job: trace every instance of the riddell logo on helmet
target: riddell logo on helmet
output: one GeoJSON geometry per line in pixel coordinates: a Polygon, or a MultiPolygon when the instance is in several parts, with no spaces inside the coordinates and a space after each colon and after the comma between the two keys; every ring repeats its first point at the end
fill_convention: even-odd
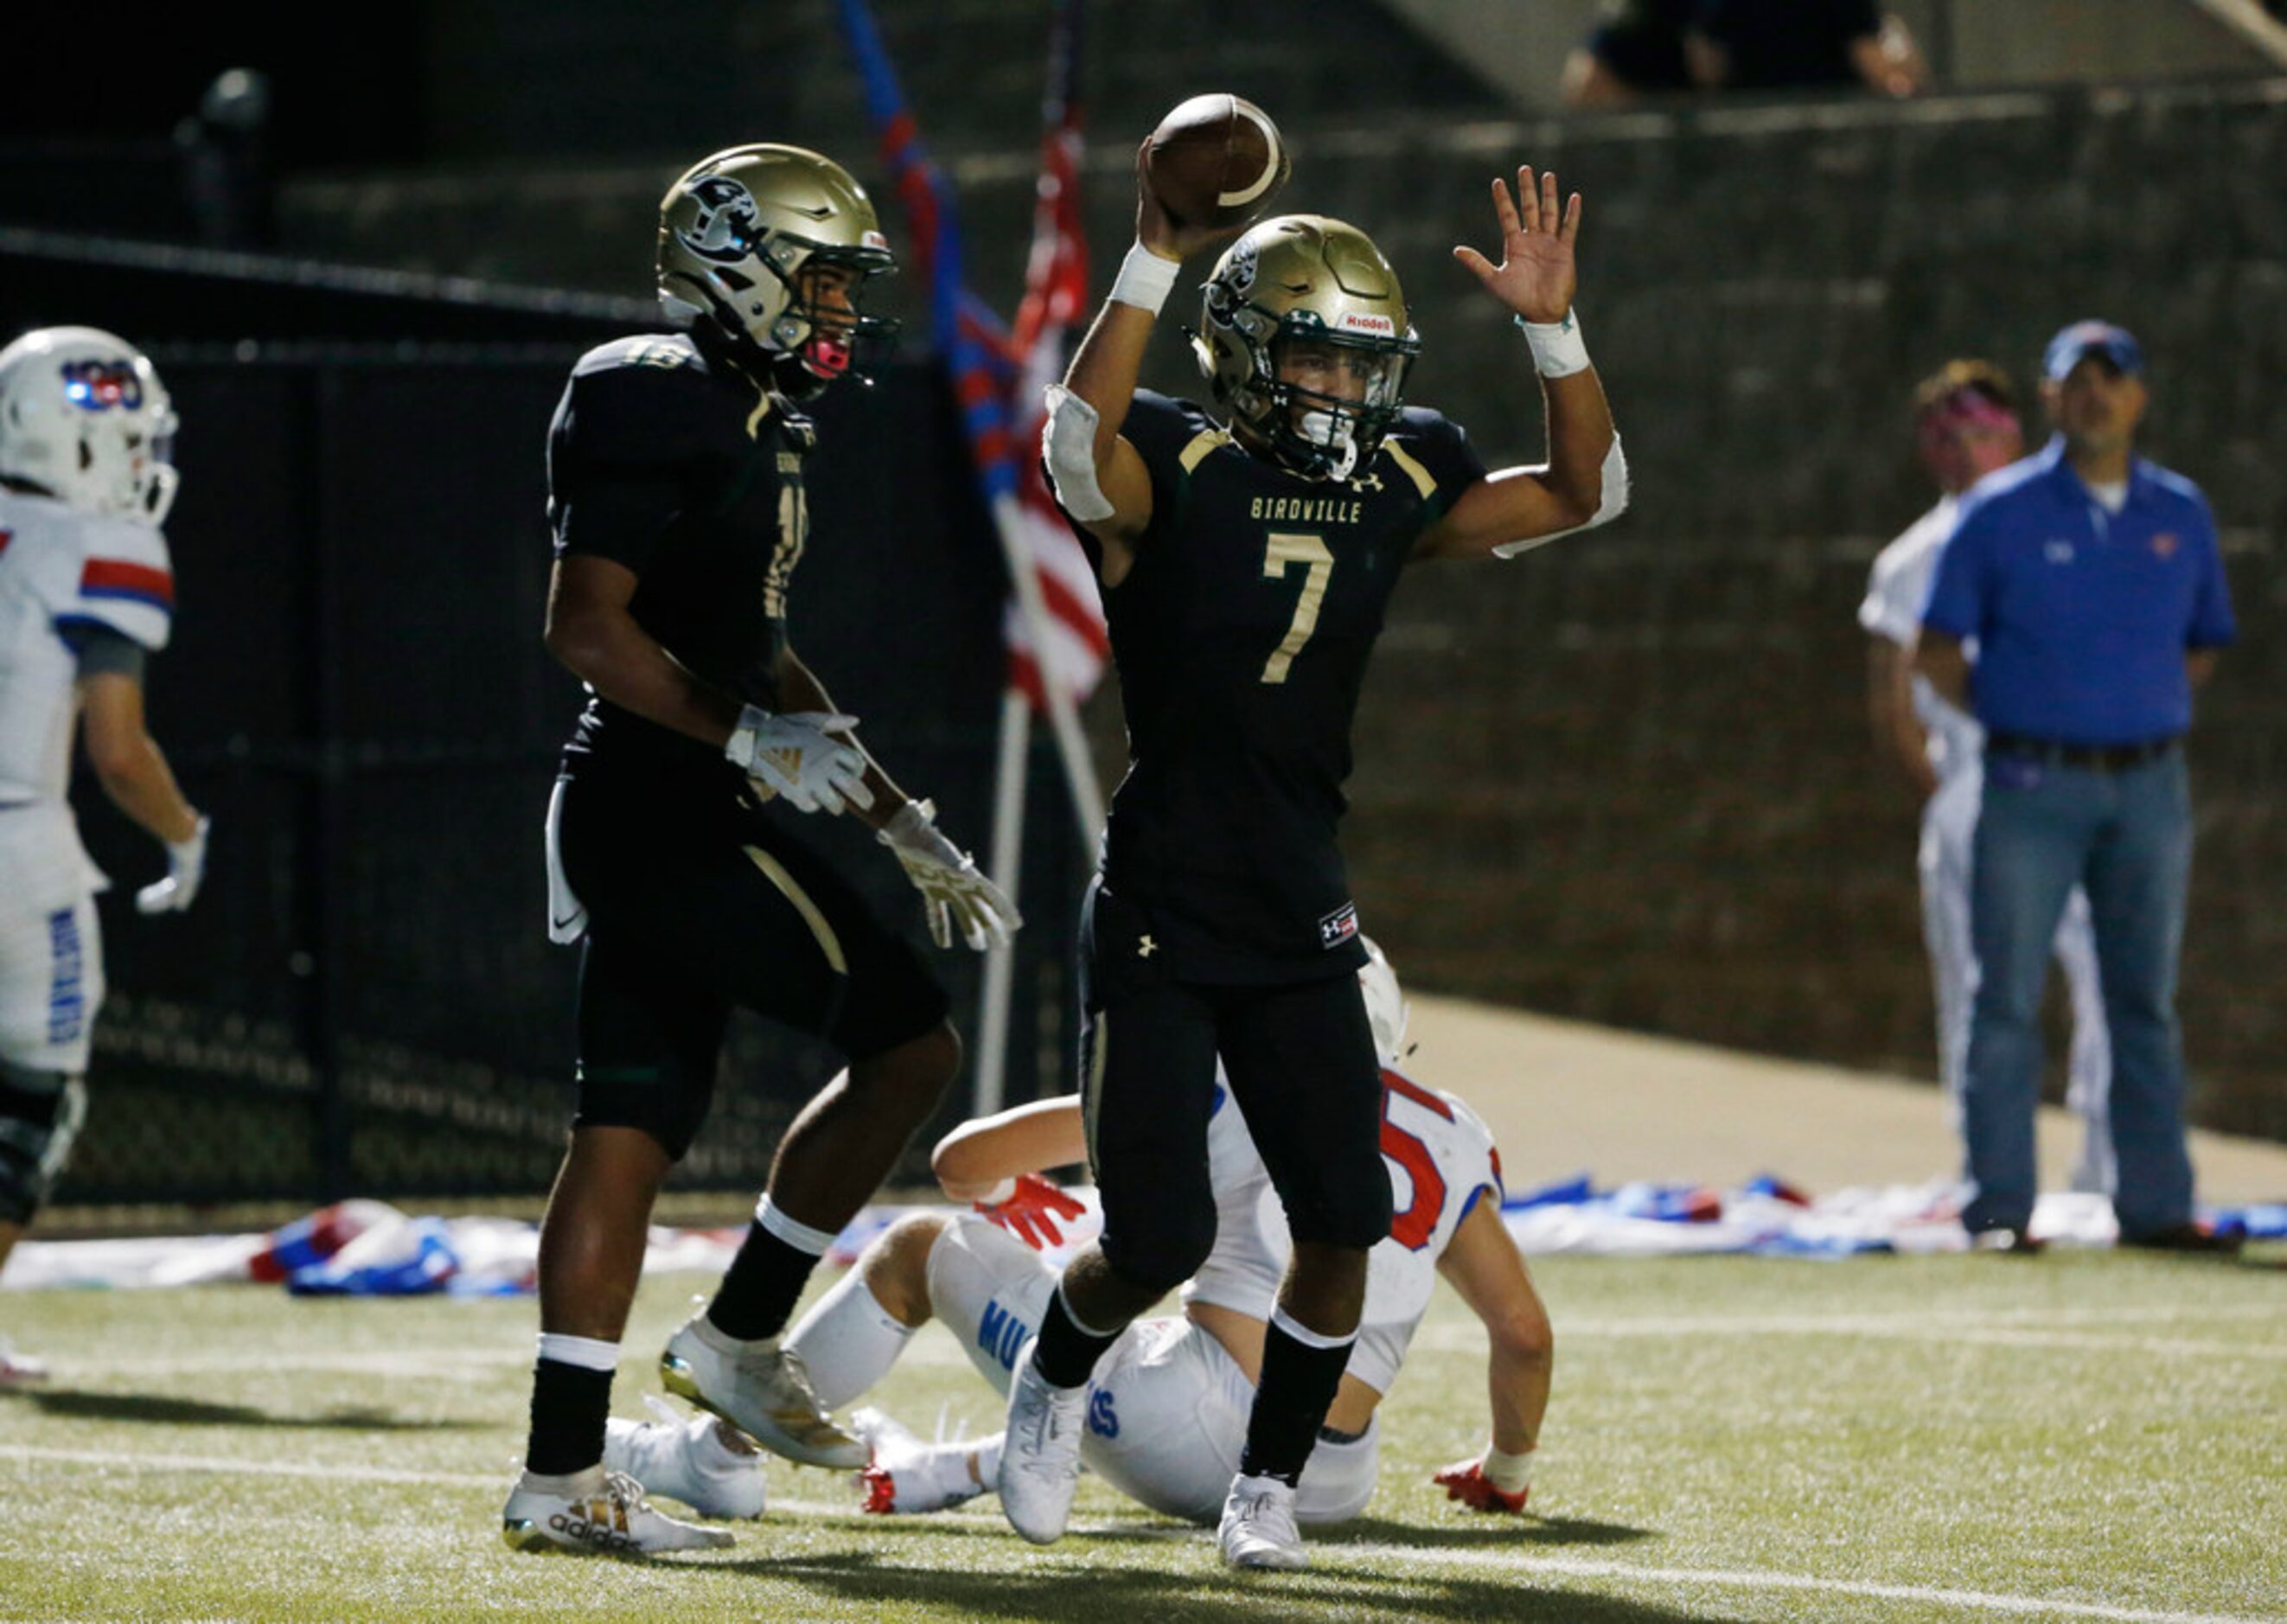
{"type": "Polygon", "coordinates": [[[1381,336],[1394,337],[1396,333],[1395,322],[1389,317],[1374,313],[1345,311],[1341,314],[1337,325],[1343,330],[1365,332],[1381,336]]]}

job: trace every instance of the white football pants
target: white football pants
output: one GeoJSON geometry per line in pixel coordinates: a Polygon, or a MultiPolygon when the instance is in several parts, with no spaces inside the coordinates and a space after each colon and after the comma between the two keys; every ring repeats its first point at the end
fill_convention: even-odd
{"type": "MultiPolygon", "coordinates": [[[[1215,1524],[1238,1467],[1255,1388],[1215,1337],[1185,1318],[1159,1318],[1133,1323],[1099,1362],[1089,1388],[1081,1454],[1086,1464],[1122,1493],[1156,1511],[1204,1524],[1215,1524]]],[[[930,1250],[927,1278],[932,1309],[959,1342],[978,1373],[1005,1397],[1015,1357],[1035,1331],[1056,1279],[1037,1253],[985,1218],[965,1214],[950,1224],[930,1250]]],[[[1355,1442],[1317,1444],[1299,1484],[1294,1514],[1303,1523],[1335,1523],[1358,1515],[1372,1496],[1378,1469],[1379,1416],[1355,1442]]]]}

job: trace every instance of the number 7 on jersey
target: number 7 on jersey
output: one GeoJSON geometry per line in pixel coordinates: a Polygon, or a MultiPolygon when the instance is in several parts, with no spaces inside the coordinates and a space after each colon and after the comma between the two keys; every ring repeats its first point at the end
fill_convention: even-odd
{"type": "Polygon", "coordinates": [[[1266,579],[1283,579],[1293,563],[1305,564],[1307,573],[1287,633],[1266,662],[1261,680],[1267,684],[1284,684],[1293,661],[1313,634],[1334,560],[1321,535],[1314,533],[1271,533],[1267,535],[1263,574],[1266,579]]]}

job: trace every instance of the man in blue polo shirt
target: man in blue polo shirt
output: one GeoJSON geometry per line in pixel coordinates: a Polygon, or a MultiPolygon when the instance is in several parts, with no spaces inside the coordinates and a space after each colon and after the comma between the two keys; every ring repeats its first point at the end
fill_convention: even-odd
{"type": "Polygon", "coordinates": [[[2090,899],[2114,1060],[2112,1123],[2118,1171],[2114,1203],[2124,1243],[2189,1250],[2219,1245],[2192,1223],[2193,1177],[2181,1125],[2185,1079],[2173,1001],[2193,841],[2181,738],[2191,723],[2192,693],[2236,633],[2212,514],[2196,485],[2133,454],[2148,398],[2141,346],[2119,327],[2084,321],[2060,332],[2045,353],[2043,397],[2058,432],[2044,451],[1989,476],[1968,495],[1935,576],[1916,654],[1917,668],[1948,698],[1971,708],[1986,730],[1985,781],[1974,846],[1973,939],[1979,967],[1963,1099],[1972,1195],[1961,1216],[1967,1230],[2024,1249],[2037,1187],[2033,1124],[2042,1058],[2039,1011],[2049,948],[2072,886],[2084,884],[2090,899]]]}

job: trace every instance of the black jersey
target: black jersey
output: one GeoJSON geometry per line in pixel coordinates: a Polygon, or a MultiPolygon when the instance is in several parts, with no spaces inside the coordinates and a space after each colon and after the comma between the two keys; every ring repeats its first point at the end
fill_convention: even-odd
{"type": "Polygon", "coordinates": [[[1122,427],[1152,479],[1153,515],[1120,584],[1104,593],[1128,725],[1131,764],[1111,811],[1104,851],[1105,886],[1147,914],[1173,974],[1194,980],[1264,983],[1309,978],[1365,962],[1336,836],[1351,761],[1350,730],[1365,671],[1391,593],[1418,538],[1485,469],[1459,426],[1429,411],[1410,408],[1366,467],[1347,481],[1310,480],[1244,448],[1195,405],[1139,391],[1122,427]]]}
{"type": "MultiPolygon", "coordinates": [[[[591,554],[614,559],[640,577],[629,609],[637,623],[694,674],[746,701],[775,709],[774,663],[785,643],[787,591],[808,534],[802,460],[815,440],[811,424],[685,334],[626,337],[592,350],[576,363],[550,427],[549,513],[558,556],[591,554]]],[[[566,770],[578,771],[584,761],[702,771],[713,752],[699,741],[653,723],[592,696],[566,749],[566,770]]]]}

